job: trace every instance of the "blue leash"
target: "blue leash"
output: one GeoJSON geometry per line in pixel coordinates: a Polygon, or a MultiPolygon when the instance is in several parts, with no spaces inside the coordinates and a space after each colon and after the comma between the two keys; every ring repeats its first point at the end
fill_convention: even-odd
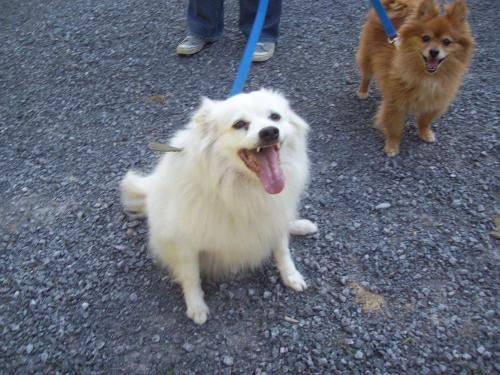
{"type": "Polygon", "coordinates": [[[241,59],[238,71],[230,93],[230,97],[236,95],[242,92],[244,85],[249,73],[252,61],[252,57],[255,50],[257,42],[258,42],[263,25],[268,5],[268,0],[260,0],[258,8],[251,31],[242,59],[241,59]]]}
{"type": "Polygon", "coordinates": [[[378,16],[382,26],[385,32],[388,37],[390,43],[395,45],[397,48],[399,45],[399,39],[398,34],[392,23],[389,18],[383,6],[379,0],[370,0],[378,16]]]}

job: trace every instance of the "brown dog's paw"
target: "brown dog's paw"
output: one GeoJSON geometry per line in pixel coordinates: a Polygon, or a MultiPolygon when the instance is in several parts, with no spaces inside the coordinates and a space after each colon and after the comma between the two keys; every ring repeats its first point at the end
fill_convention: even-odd
{"type": "Polygon", "coordinates": [[[357,94],[358,98],[364,100],[368,98],[368,96],[369,96],[367,91],[365,92],[359,91],[358,89],[357,94]]]}
{"type": "Polygon", "coordinates": [[[399,154],[399,144],[386,143],[384,149],[384,151],[388,157],[393,157],[399,154]]]}
{"type": "Polygon", "coordinates": [[[435,134],[432,130],[428,129],[424,131],[420,131],[420,129],[417,133],[420,138],[424,141],[429,143],[433,143],[436,142],[436,138],[435,134]]]}
{"type": "Polygon", "coordinates": [[[378,122],[377,120],[372,123],[372,128],[373,128],[379,132],[383,135],[384,132],[383,125],[379,123],[379,120],[378,122]]]}

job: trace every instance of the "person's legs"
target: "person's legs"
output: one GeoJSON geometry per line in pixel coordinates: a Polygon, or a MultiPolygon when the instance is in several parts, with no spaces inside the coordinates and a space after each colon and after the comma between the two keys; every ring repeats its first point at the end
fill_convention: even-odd
{"type": "Polygon", "coordinates": [[[222,35],[223,29],[223,22],[224,18],[223,11],[223,6],[224,0],[189,0],[188,10],[187,15],[188,33],[196,36],[207,41],[214,41],[222,35]]]}
{"type": "MultiPolygon", "coordinates": [[[[269,0],[269,2],[263,27],[259,41],[262,42],[271,42],[276,43],[279,35],[279,27],[282,4],[282,0],[269,0]]],[[[259,0],[240,0],[240,15],[239,20],[240,30],[248,37],[251,31],[258,6],[259,0]]]]}

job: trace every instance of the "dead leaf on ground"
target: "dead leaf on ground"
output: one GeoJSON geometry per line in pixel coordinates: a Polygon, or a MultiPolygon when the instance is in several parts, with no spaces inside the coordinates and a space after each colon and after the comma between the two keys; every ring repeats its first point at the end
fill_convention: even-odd
{"type": "Polygon", "coordinates": [[[356,283],[352,283],[348,285],[353,291],[355,295],[356,301],[362,308],[363,312],[367,313],[376,312],[382,310],[386,305],[385,299],[381,296],[367,290],[358,284],[356,283]]]}
{"type": "Polygon", "coordinates": [[[153,96],[148,96],[147,98],[150,102],[159,104],[163,106],[166,102],[166,97],[162,95],[151,95],[153,96]]]}

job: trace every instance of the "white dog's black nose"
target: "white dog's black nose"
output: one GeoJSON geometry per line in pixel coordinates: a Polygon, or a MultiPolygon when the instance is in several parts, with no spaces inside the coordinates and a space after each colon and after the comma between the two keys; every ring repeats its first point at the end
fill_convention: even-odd
{"type": "Polygon", "coordinates": [[[259,137],[261,141],[267,143],[271,143],[277,141],[279,138],[279,130],[277,127],[273,126],[269,126],[264,128],[259,131],[259,137]]]}

